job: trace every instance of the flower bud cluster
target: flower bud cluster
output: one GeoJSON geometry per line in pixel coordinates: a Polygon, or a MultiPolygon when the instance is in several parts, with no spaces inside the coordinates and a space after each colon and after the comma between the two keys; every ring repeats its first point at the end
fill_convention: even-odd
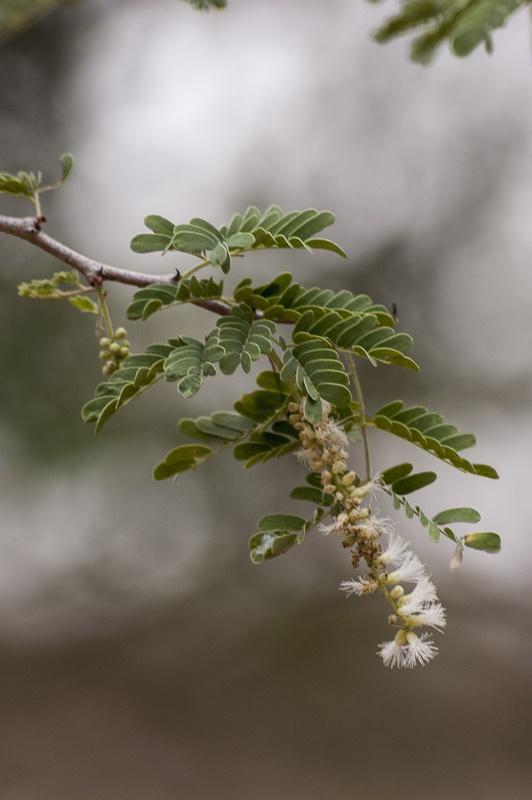
{"type": "MultiPolygon", "coordinates": [[[[348,467],[348,451],[349,441],[345,432],[330,416],[330,409],[325,405],[322,419],[314,425],[305,420],[298,404],[292,402],[289,406],[289,422],[298,432],[302,447],[298,455],[313,471],[319,473],[324,494],[331,496],[334,502],[333,507],[337,512],[329,525],[321,524],[320,529],[325,535],[336,534],[342,537],[343,546],[352,550],[353,565],[357,566],[362,557],[366,559],[374,557],[377,553],[378,546],[376,542],[379,534],[372,522],[370,508],[361,506],[373,487],[371,480],[361,485],[358,475],[348,467]]],[[[368,585],[367,591],[373,591],[368,585]]]]}
{"type": "Polygon", "coordinates": [[[445,612],[438,599],[436,589],[426,572],[424,566],[405,541],[393,531],[388,531],[388,544],[372,562],[368,562],[370,571],[368,576],[342,582],[339,588],[348,594],[362,595],[377,588],[381,590],[392,607],[393,611],[389,618],[389,623],[399,629],[393,640],[380,643],[378,651],[386,666],[411,668],[419,664],[424,665],[436,655],[438,650],[427,633],[418,634],[419,628],[428,627],[441,632],[446,625],[445,612]],[[413,588],[407,592],[403,584],[413,584],[413,588]],[[372,588],[367,588],[370,583],[372,588]]]}
{"type": "Polygon", "coordinates": [[[333,517],[331,523],[319,525],[323,534],[340,534],[344,547],[351,549],[353,567],[357,568],[363,560],[368,567],[367,574],[341,582],[340,589],[348,595],[362,596],[380,591],[393,609],[387,621],[399,630],[393,640],[381,643],[378,650],[385,666],[409,668],[427,663],[439,652],[427,633],[418,634],[420,628],[427,627],[442,631],[446,623],[444,610],[438,600],[436,590],[423,565],[404,540],[398,536],[389,523],[373,514],[370,508],[362,505],[374,487],[372,480],[361,485],[360,479],[348,466],[348,439],[345,432],[330,416],[330,410],[327,406],[320,421],[312,425],[305,419],[299,404],[290,402],[288,420],[298,433],[302,448],[298,455],[313,472],[319,473],[324,494],[332,496],[333,517]],[[388,538],[387,546],[383,548],[379,540],[384,534],[388,538]],[[408,592],[403,584],[414,586],[408,592]]]}
{"type": "Polygon", "coordinates": [[[110,376],[120,367],[125,358],[129,357],[130,351],[130,343],[127,339],[127,332],[125,328],[119,327],[111,335],[100,338],[99,342],[101,349],[98,357],[105,362],[102,371],[105,376],[110,376]]]}

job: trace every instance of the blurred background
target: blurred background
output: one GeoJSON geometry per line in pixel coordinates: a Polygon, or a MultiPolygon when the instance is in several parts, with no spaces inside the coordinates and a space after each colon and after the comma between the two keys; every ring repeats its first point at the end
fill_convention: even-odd
{"type": "MultiPolygon", "coordinates": [[[[532,653],[528,488],[531,440],[532,66],[526,14],[496,36],[494,56],[479,52],[462,62],[443,53],[429,70],[409,63],[405,41],[379,48],[369,37],[384,9],[351,0],[231,1],[226,12],[203,15],[174,0],[83,0],[61,6],[26,29],[2,38],[0,52],[0,169],[44,169],[53,177],[58,153],[71,149],[77,160],[74,175],[62,191],[45,197],[49,232],[82,252],[118,266],[158,272],[183,262],[131,254],[128,242],[149,212],[184,221],[198,214],[221,225],[247,204],[329,208],[338,214],[333,237],[351,253],[347,263],[328,255],[260,254],[247,264],[261,280],[290,268],[301,282],[368,293],[377,301],[397,304],[402,328],[414,334],[420,376],[393,368],[363,369],[370,410],[394,397],[426,404],[478,438],[475,459],[498,467],[499,483],[463,475],[376,431],[371,439],[379,469],[408,458],[439,472],[441,479],[418,498],[427,511],[469,504],[483,512],[481,528],[503,533],[503,551],[496,557],[468,550],[462,569],[450,573],[451,543],[430,544],[420,525],[397,520],[435,577],[450,620],[439,658],[425,669],[399,674],[385,670],[375,655],[376,643],[387,637],[386,611],[378,598],[346,601],[336,588],[350,573],[347,555],[330,540],[312,534],[301,549],[257,568],[249,562],[247,540],[263,512],[302,509],[285,496],[297,481],[293,463],[268,464],[245,473],[227,457],[173,483],[154,483],[150,468],[178,440],[177,419],[230,406],[252,379],[209,381],[194,402],[179,400],[172,386],[159,386],[113,419],[98,437],[80,421],[79,408],[91,396],[100,374],[92,320],[67,307],[17,298],[16,283],[51,273],[59,265],[23,242],[0,241],[0,686],[0,783],[2,800],[168,800],[172,798],[234,800],[442,799],[494,800],[531,797],[532,653]]],[[[199,335],[212,321],[197,310],[128,324],[134,350],[183,332],[199,335]]],[[[115,321],[119,325],[132,291],[114,286],[109,288],[115,321]]],[[[0,198],[0,213],[27,214],[24,204],[0,198]]]]}

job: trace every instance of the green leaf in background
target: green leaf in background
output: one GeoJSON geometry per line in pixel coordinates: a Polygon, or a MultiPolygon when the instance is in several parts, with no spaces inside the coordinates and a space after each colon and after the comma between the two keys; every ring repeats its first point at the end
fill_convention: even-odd
{"type": "Polygon", "coordinates": [[[5,38],[22,30],[31,24],[36,22],[61,4],[64,0],[1,0],[0,5],[0,41],[5,38]]]}
{"type": "Polygon", "coordinates": [[[467,56],[481,44],[485,44],[487,50],[491,52],[491,32],[504,25],[512,14],[526,5],[527,0],[461,0],[401,0],[397,13],[388,19],[375,33],[375,40],[382,43],[413,30],[422,30],[412,41],[411,56],[414,61],[426,64],[430,62],[441,45],[447,41],[452,51],[459,56],[467,56]]]}
{"type": "Polygon", "coordinates": [[[184,0],[182,1],[187,2],[191,5],[197,10],[202,11],[207,11],[213,9],[221,9],[225,8],[227,4],[226,0],[184,0]]]}
{"type": "Polygon", "coordinates": [[[74,164],[74,159],[71,153],[64,153],[59,158],[61,169],[61,182],[65,182],[68,178],[73,168],[74,164]]]}

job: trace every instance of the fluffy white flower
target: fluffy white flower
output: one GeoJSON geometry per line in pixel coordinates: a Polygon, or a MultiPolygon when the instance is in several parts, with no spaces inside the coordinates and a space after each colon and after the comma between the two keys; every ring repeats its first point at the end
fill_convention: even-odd
{"type": "Polygon", "coordinates": [[[419,581],[411,593],[404,595],[399,602],[401,613],[410,614],[415,614],[425,609],[429,603],[437,600],[437,595],[436,588],[428,576],[424,575],[419,581]]]}
{"type": "Polygon", "coordinates": [[[425,626],[432,627],[438,630],[442,630],[446,625],[445,610],[439,603],[433,603],[421,611],[408,617],[408,623],[416,627],[421,626],[425,626]]]}
{"type": "Polygon", "coordinates": [[[401,642],[402,631],[401,630],[394,640],[380,643],[378,646],[378,654],[382,659],[385,666],[392,668],[397,667],[399,668],[405,666],[406,654],[406,647],[401,642]]]}
{"type": "Polygon", "coordinates": [[[342,533],[342,530],[335,518],[331,523],[327,524],[321,523],[318,526],[318,530],[325,536],[332,534],[342,533]]]}
{"type": "Polygon", "coordinates": [[[401,565],[395,570],[388,575],[388,583],[399,583],[403,582],[408,583],[418,583],[425,575],[425,568],[419,558],[411,553],[409,553],[401,565]]]}
{"type": "Polygon", "coordinates": [[[406,636],[407,642],[406,653],[404,659],[404,667],[413,668],[418,664],[424,665],[437,655],[438,649],[428,637],[426,633],[419,637],[413,632],[409,632],[406,636]]]}
{"type": "Polygon", "coordinates": [[[340,449],[348,448],[349,442],[347,435],[343,429],[333,421],[329,419],[322,425],[322,433],[325,440],[330,446],[334,446],[340,449]]]}
{"type": "Polygon", "coordinates": [[[347,597],[353,594],[359,596],[371,593],[377,589],[377,583],[370,577],[358,577],[360,578],[342,581],[338,589],[345,592],[347,597]]]}
{"type": "MultiPolygon", "coordinates": [[[[387,546],[380,557],[380,561],[384,564],[400,564],[407,556],[411,555],[408,543],[392,529],[389,533],[389,537],[387,546]]],[[[385,520],[375,520],[375,524],[379,524],[381,533],[386,532],[385,528],[390,524],[385,520]]]]}

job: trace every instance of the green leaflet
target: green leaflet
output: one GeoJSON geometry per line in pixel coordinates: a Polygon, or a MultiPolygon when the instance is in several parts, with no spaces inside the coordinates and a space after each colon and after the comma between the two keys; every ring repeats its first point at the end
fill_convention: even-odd
{"type": "Polygon", "coordinates": [[[250,435],[257,427],[253,421],[235,412],[215,412],[211,415],[194,418],[185,418],[179,421],[179,427],[181,432],[189,437],[213,446],[224,446],[228,444],[232,445],[241,439],[250,435]]]}
{"type": "Polygon", "coordinates": [[[460,541],[451,529],[447,527],[443,528],[437,525],[435,521],[425,514],[420,507],[411,505],[405,497],[399,495],[390,487],[384,487],[386,491],[392,499],[394,507],[397,510],[401,508],[409,519],[417,517],[423,527],[427,529],[430,539],[435,542],[439,542],[441,533],[459,545],[460,541]]]}
{"type": "Polygon", "coordinates": [[[288,387],[284,387],[276,372],[264,371],[257,376],[259,390],[243,396],[235,405],[236,411],[225,411],[195,418],[185,418],[180,421],[179,428],[184,435],[199,442],[206,447],[201,456],[191,460],[187,451],[183,451],[184,444],[172,449],[154,471],[155,478],[161,480],[197,466],[209,457],[232,446],[234,458],[245,461],[246,468],[283,455],[299,446],[297,434],[285,420],[278,418],[285,415],[288,398],[288,387]]]}
{"type": "Polygon", "coordinates": [[[289,395],[289,388],[277,373],[270,371],[263,371],[257,377],[257,384],[260,389],[244,395],[234,405],[235,411],[256,422],[264,422],[268,419],[287,403],[289,395]]]}
{"type": "Polygon", "coordinates": [[[125,359],[121,367],[106,381],[101,383],[96,387],[95,398],[84,405],[81,411],[83,422],[95,422],[95,432],[99,432],[105,423],[116,411],[139,395],[163,375],[164,364],[167,357],[173,350],[173,345],[156,344],[148,347],[144,354],[131,355],[125,359]]]}
{"type": "Polygon", "coordinates": [[[143,222],[153,232],[149,234],[139,234],[131,240],[131,249],[138,254],[161,251],[163,254],[170,250],[192,254],[205,259],[207,263],[221,268],[224,273],[229,272],[231,261],[228,243],[220,231],[208,222],[200,218],[192,218],[188,224],[177,225],[158,215],[148,215],[143,222]]]}
{"type": "Polygon", "coordinates": [[[266,248],[303,248],[307,250],[325,250],[347,257],[341,246],[329,240],[315,236],[335,221],[335,216],[330,212],[310,209],[285,213],[277,206],[272,206],[263,214],[254,207],[250,207],[242,214],[235,214],[229,225],[219,229],[202,218],[193,218],[186,224],[177,225],[159,215],[150,215],[145,218],[144,223],[153,233],[136,235],[131,242],[131,249],[137,253],[177,251],[192,254],[205,259],[207,263],[221,268],[225,274],[229,271],[231,264],[231,254],[266,248]]]}
{"type": "Polygon", "coordinates": [[[256,533],[249,539],[250,556],[251,560],[255,565],[283,554],[295,545],[303,542],[307,532],[312,527],[322,518],[323,512],[318,509],[312,520],[308,521],[298,516],[289,514],[271,514],[264,517],[259,521],[256,533]]]}
{"type": "Polygon", "coordinates": [[[199,299],[215,299],[221,297],[223,290],[223,281],[217,282],[212,278],[199,279],[192,275],[189,279],[181,279],[177,284],[153,284],[134,293],[133,300],[127,310],[127,317],[131,320],[146,319],[158,311],[176,304],[189,303],[199,299]]]}
{"type": "Polygon", "coordinates": [[[244,278],[234,290],[234,297],[239,302],[245,302],[252,307],[263,311],[267,318],[288,322],[297,322],[305,311],[312,310],[317,318],[330,310],[334,310],[342,317],[348,319],[361,318],[367,315],[373,316],[376,324],[391,327],[395,325],[393,317],[383,305],[374,304],[366,294],[356,295],[347,290],[337,291],[312,287],[307,289],[292,281],[292,274],[282,273],[266,284],[253,286],[251,278],[244,278]]]}
{"type": "Polygon", "coordinates": [[[246,304],[235,308],[231,314],[219,319],[217,323],[218,335],[218,342],[224,350],[224,354],[220,360],[220,371],[225,374],[232,374],[240,365],[247,374],[251,369],[252,363],[262,355],[270,352],[272,348],[271,338],[276,329],[276,325],[272,321],[263,319],[255,320],[251,310],[246,304]]]}
{"type": "Polygon", "coordinates": [[[501,540],[498,534],[491,532],[474,532],[466,535],[463,539],[463,543],[470,548],[494,554],[499,552],[501,548],[501,540]]]}
{"type": "MultiPolygon", "coordinates": [[[[417,517],[433,541],[438,542],[441,534],[459,544],[470,536],[477,536],[477,534],[470,534],[460,540],[448,525],[452,523],[479,523],[481,518],[479,512],[473,508],[465,507],[448,509],[440,512],[431,518],[423,512],[420,507],[411,505],[403,495],[409,492],[418,489],[433,482],[437,476],[433,473],[426,473],[412,474],[412,464],[404,463],[388,469],[381,473],[379,482],[381,486],[392,499],[395,510],[402,508],[408,518],[417,517]],[[427,481],[423,476],[432,475],[432,479],[427,481]]],[[[479,542],[484,541],[479,539],[471,539],[479,542]]]]}
{"type": "Polygon", "coordinates": [[[178,338],[176,345],[166,359],[164,366],[165,377],[167,381],[177,381],[177,392],[186,399],[190,398],[199,390],[205,377],[216,375],[215,364],[224,354],[223,348],[219,345],[216,330],[206,337],[205,343],[186,336],[178,338]]]}
{"type": "Polygon", "coordinates": [[[258,431],[251,434],[245,442],[236,446],[233,453],[235,458],[245,462],[245,467],[249,468],[257,464],[265,462],[273,458],[279,458],[299,447],[299,440],[295,431],[284,419],[272,423],[270,430],[258,431]]]}
{"type": "Polygon", "coordinates": [[[99,314],[99,310],[98,305],[91,299],[86,296],[82,295],[76,295],[76,296],[68,298],[69,303],[83,313],[99,314]]]}
{"type": "Polygon", "coordinates": [[[436,473],[429,471],[413,474],[400,479],[394,483],[392,488],[396,494],[402,495],[406,495],[418,490],[424,488],[434,482],[437,477],[436,473]]]}
{"type": "Polygon", "coordinates": [[[455,19],[455,23],[449,36],[453,52],[459,56],[465,56],[471,53],[479,44],[486,43],[487,47],[491,46],[489,37],[493,30],[504,25],[510,15],[525,5],[526,0],[477,0],[468,5],[455,19]]]}
{"type": "Polygon", "coordinates": [[[404,333],[396,333],[392,325],[381,325],[375,315],[366,313],[360,314],[355,312],[347,318],[336,311],[330,311],[318,316],[312,309],[303,313],[294,327],[293,338],[295,342],[303,340],[307,335],[324,337],[338,348],[368,359],[375,367],[378,361],[389,364],[394,364],[419,371],[418,365],[404,353],[412,346],[412,337],[404,333]]]}
{"type": "Polygon", "coordinates": [[[458,451],[475,445],[475,437],[471,434],[460,434],[455,426],[446,424],[440,415],[429,411],[424,406],[416,406],[405,408],[402,401],[394,401],[379,409],[373,418],[367,417],[367,423],[397,436],[408,441],[461,470],[473,474],[490,478],[498,478],[497,471],[488,465],[472,463],[460,455],[458,451]]]}
{"type": "Polygon", "coordinates": [[[0,193],[22,196],[31,200],[36,192],[41,181],[40,172],[37,176],[34,173],[20,172],[15,175],[10,174],[6,172],[0,172],[0,193]]]}
{"type": "Polygon", "coordinates": [[[323,405],[321,401],[325,400],[333,406],[342,406],[350,403],[352,399],[349,387],[349,379],[334,347],[324,339],[312,337],[301,343],[295,344],[292,348],[285,350],[281,378],[285,381],[294,380],[299,390],[306,398],[304,405],[304,415],[311,422],[317,422],[322,418],[323,405]]]}
{"type": "Polygon", "coordinates": [[[61,183],[66,181],[70,175],[74,166],[74,156],[70,153],[63,153],[59,158],[60,165],[61,171],[61,183]]]}
{"type": "Polygon", "coordinates": [[[440,512],[433,517],[434,522],[438,525],[447,525],[453,523],[478,523],[481,519],[479,512],[474,509],[465,507],[450,509],[440,512]]]}
{"type": "Polygon", "coordinates": [[[303,248],[309,250],[318,249],[333,252],[345,258],[346,252],[337,244],[329,240],[316,237],[323,229],[333,224],[335,220],[335,215],[328,211],[320,212],[314,209],[307,209],[303,211],[294,211],[286,213],[278,206],[272,205],[263,214],[254,206],[249,207],[243,214],[235,214],[228,226],[221,227],[221,231],[225,236],[230,237],[243,233],[253,234],[254,242],[250,249],[279,248],[303,248]]]}
{"type": "Polygon", "coordinates": [[[310,502],[317,506],[328,507],[332,506],[334,502],[333,496],[325,494],[322,489],[322,485],[319,473],[310,473],[306,478],[307,485],[294,488],[290,495],[291,498],[310,502]]]}
{"type": "Polygon", "coordinates": [[[411,49],[411,56],[414,61],[430,63],[438,47],[447,40],[454,53],[459,56],[467,56],[480,44],[485,43],[487,50],[491,49],[491,32],[502,26],[513,13],[526,4],[526,0],[437,0],[407,0],[400,5],[399,12],[387,20],[376,32],[375,39],[380,42],[384,42],[417,28],[422,28],[422,33],[414,38],[411,49]]]}
{"type": "Polygon", "coordinates": [[[162,462],[154,468],[153,475],[156,480],[162,480],[176,475],[182,472],[195,468],[212,454],[211,448],[201,445],[192,445],[188,444],[177,447],[170,451],[162,462]]]}
{"type": "MultiPolygon", "coordinates": [[[[71,153],[64,153],[59,157],[60,169],[60,175],[58,181],[49,185],[42,185],[42,174],[40,171],[36,173],[32,172],[20,171],[16,175],[5,172],[0,172],[0,194],[4,193],[24,197],[33,202],[37,195],[51,190],[58,189],[66,181],[70,174],[74,165],[74,159],[71,153]]],[[[2,26],[1,11],[0,12],[0,35],[2,26]]]]}

